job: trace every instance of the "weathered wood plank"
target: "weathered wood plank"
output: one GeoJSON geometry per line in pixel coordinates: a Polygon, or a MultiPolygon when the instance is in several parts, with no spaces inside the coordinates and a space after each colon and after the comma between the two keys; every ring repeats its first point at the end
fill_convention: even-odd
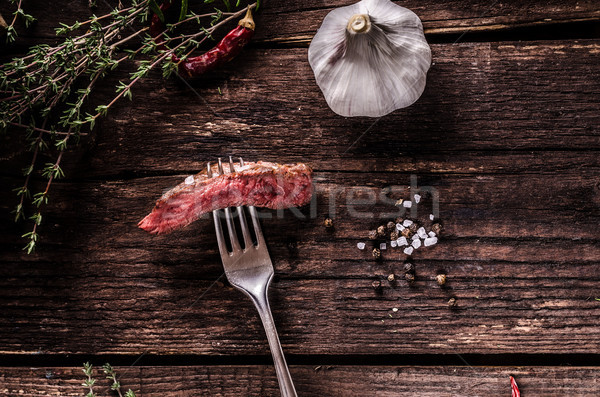
{"type": "MultiPolygon", "coordinates": [[[[504,368],[482,367],[454,367],[324,366],[320,367],[302,366],[292,366],[291,371],[299,396],[332,396],[349,397],[410,395],[423,397],[510,396],[509,376],[516,376],[523,396],[538,395],[548,397],[563,397],[568,390],[568,395],[576,397],[598,395],[600,388],[597,381],[599,369],[590,367],[508,367],[504,368]]],[[[116,367],[123,388],[131,388],[139,396],[249,396],[280,396],[272,366],[208,366],[199,367],[116,367]]],[[[48,368],[0,368],[0,391],[7,395],[32,396],[80,396],[85,393],[81,383],[83,379],[80,368],[64,367],[48,368]]],[[[99,374],[96,390],[102,395],[109,395],[108,382],[99,374]]]]}
{"type": "MultiPolygon", "coordinates": [[[[459,0],[443,2],[409,0],[397,3],[412,10],[422,19],[427,34],[468,33],[474,37],[477,33],[503,30],[526,26],[541,26],[580,21],[600,21],[600,8],[594,0],[579,1],[571,4],[557,0],[547,1],[535,0],[523,4],[507,2],[503,3],[491,3],[480,0],[459,0]]],[[[256,41],[265,43],[276,42],[299,43],[306,45],[319,27],[325,15],[336,7],[352,4],[353,1],[292,0],[294,1],[269,1],[257,16],[258,27],[256,41]]],[[[50,3],[38,0],[30,0],[24,3],[24,8],[38,19],[36,27],[21,34],[27,37],[53,37],[58,21],[68,23],[86,18],[94,12],[97,16],[108,9],[103,2],[97,2],[98,8],[90,10],[85,2],[74,3],[63,0],[50,3]]],[[[4,3],[0,7],[0,12],[8,14],[13,11],[11,5],[4,3]]],[[[202,9],[198,4],[192,4],[192,9],[201,13],[202,9]]],[[[118,2],[110,0],[113,5],[118,2]]]]}
{"type": "MultiPolygon", "coordinates": [[[[506,3],[494,3],[475,1],[426,2],[414,0],[396,2],[414,11],[421,18],[426,35],[461,33],[469,33],[460,40],[468,41],[480,33],[508,30],[518,27],[545,26],[574,21],[598,21],[600,17],[600,7],[592,2],[568,4],[557,1],[546,2],[530,1],[526,4],[506,3]]],[[[267,6],[259,17],[257,40],[265,42],[277,42],[301,45],[308,45],[325,16],[336,7],[352,4],[354,2],[338,1],[325,2],[318,0],[307,1],[299,0],[274,3],[267,6]],[[261,30],[260,27],[268,24],[270,26],[261,30]],[[263,19],[267,22],[262,24],[263,19]]]]}
{"type": "MultiPolygon", "coordinates": [[[[380,262],[371,261],[354,248],[340,249],[338,245],[326,244],[320,250],[318,244],[298,248],[298,252],[311,251],[313,259],[281,259],[280,252],[287,249],[270,244],[279,277],[271,288],[271,301],[284,349],[291,354],[312,354],[501,353],[600,353],[600,305],[594,292],[600,270],[597,243],[571,243],[566,247],[546,242],[532,245],[525,242],[495,245],[496,256],[506,255],[504,260],[484,258],[494,252],[493,245],[478,253],[476,241],[456,248],[454,243],[448,242],[430,251],[435,254],[443,247],[440,258],[451,257],[456,261],[416,259],[417,281],[411,288],[402,278],[403,261],[393,258],[380,262]],[[392,272],[398,274],[399,281],[392,285],[385,281],[381,290],[374,290],[371,283],[392,272]],[[537,253],[543,262],[510,262],[528,248],[530,258],[537,253]],[[446,288],[439,288],[433,279],[442,267],[449,278],[446,288]],[[455,296],[459,301],[457,309],[448,309],[446,301],[455,296]],[[454,251],[470,253],[462,261],[454,251]],[[583,262],[573,258],[578,255],[591,257],[583,262]]],[[[103,263],[90,263],[66,256],[60,261],[3,262],[0,282],[0,344],[2,352],[20,354],[43,353],[179,354],[224,355],[268,354],[268,347],[254,308],[244,296],[231,288],[212,284],[221,275],[217,254],[212,250],[212,262],[195,260],[206,247],[201,244],[182,250],[174,244],[148,256],[143,249],[113,249],[108,251],[109,260],[103,263]],[[135,258],[138,253],[138,261],[120,260],[119,256],[135,258]]],[[[81,248],[79,257],[85,257],[98,241],[81,248]]]]}
{"type": "MultiPolygon", "coordinates": [[[[219,155],[240,154],[248,158],[307,162],[315,167],[323,192],[317,208],[318,218],[301,222],[289,217],[263,224],[280,278],[273,287],[273,303],[286,352],[335,354],[493,352],[599,352],[597,325],[600,309],[593,293],[600,260],[598,238],[600,119],[600,72],[596,63],[600,49],[598,40],[567,42],[433,45],[434,63],[425,95],[416,105],[380,120],[370,133],[363,135],[373,120],[339,118],[328,110],[306,61],[306,49],[273,50],[253,49],[220,72],[192,82],[211,108],[176,80],[163,82],[156,74],[133,94],[142,99],[120,105],[100,126],[92,141],[68,161],[67,171],[73,181],[56,184],[44,222],[46,245],[37,256],[21,256],[14,226],[0,232],[2,251],[0,304],[3,308],[0,335],[0,351],[12,353],[126,353],[267,354],[267,346],[250,303],[229,288],[214,289],[186,314],[185,309],[221,274],[213,233],[204,221],[173,237],[150,238],[134,226],[162,190],[219,155]],[[445,242],[416,256],[418,280],[414,289],[402,283],[373,292],[370,281],[401,269],[402,259],[398,254],[376,263],[353,245],[379,222],[337,217],[335,231],[328,235],[320,225],[328,210],[327,192],[361,186],[378,189],[391,184],[408,185],[410,172],[420,175],[420,183],[435,186],[440,192],[442,218],[446,226],[445,242]],[[447,270],[451,281],[443,291],[432,280],[439,267],[447,270]],[[450,295],[459,297],[459,309],[451,311],[444,305],[450,295]]],[[[7,145],[1,154],[4,175],[18,175],[23,154],[13,154],[7,145]]],[[[3,182],[2,221],[7,220],[11,197],[3,182]]],[[[107,97],[116,80],[114,76],[99,93],[107,97]]],[[[343,214],[349,210],[341,194],[336,208],[343,214]]],[[[313,5],[312,12],[324,14],[329,6],[313,5]]]]}
{"type": "MultiPolygon", "coordinates": [[[[421,252],[417,256],[432,259],[459,260],[481,255],[488,260],[530,261],[567,260],[598,260],[598,252],[592,248],[599,235],[599,212],[600,190],[597,182],[598,168],[591,167],[587,173],[561,173],[552,176],[552,183],[548,182],[549,175],[527,174],[424,176],[417,180],[421,189],[436,189],[439,196],[440,217],[445,227],[444,238],[450,239],[447,246],[421,252]],[[572,254],[556,256],[553,247],[572,254]],[[514,252],[497,249],[504,244],[511,246],[514,252]],[[591,244],[590,250],[580,250],[580,244],[591,244]],[[537,252],[540,244],[548,246],[544,253],[537,252]]],[[[58,261],[60,257],[89,262],[112,260],[114,253],[119,252],[118,258],[151,261],[167,248],[195,252],[199,260],[208,260],[214,255],[216,247],[211,224],[208,218],[172,235],[153,237],[137,228],[137,222],[147,214],[163,190],[183,180],[185,175],[139,178],[129,181],[101,181],[58,183],[54,186],[53,202],[45,211],[45,239],[49,249],[42,253],[58,261]],[[86,255],[79,255],[83,248],[86,255]]],[[[272,218],[264,222],[265,233],[276,253],[282,258],[290,258],[289,243],[297,246],[293,254],[298,262],[315,260],[329,250],[335,251],[337,246],[353,247],[357,241],[366,240],[368,231],[404,213],[393,205],[397,199],[410,197],[410,175],[393,173],[322,173],[316,173],[316,202],[301,211],[302,220],[291,212],[264,212],[272,218]],[[321,224],[327,216],[335,219],[335,230],[328,233],[321,224]],[[363,205],[357,200],[369,199],[369,193],[373,204],[363,205]],[[389,186],[394,192],[385,195],[381,192],[389,186]]],[[[8,227],[1,234],[5,243],[18,242],[19,229],[10,223],[9,212],[18,199],[4,190],[1,208],[8,227]]],[[[417,206],[414,217],[429,226],[433,199],[427,197],[417,206]]],[[[345,259],[365,258],[358,252],[352,251],[345,259]]],[[[7,258],[17,259],[23,255],[7,253],[7,258]]],[[[17,184],[17,180],[10,178],[4,185],[17,184]]]]}
{"type": "MultiPolygon", "coordinates": [[[[234,62],[221,73],[191,82],[209,106],[177,80],[163,81],[157,74],[133,91],[139,100],[122,102],[101,124],[91,140],[87,140],[78,153],[67,156],[67,176],[75,177],[134,175],[161,172],[192,172],[219,155],[237,154],[250,158],[309,162],[316,170],[389,171],[428,173],[558,172],[583,166],[597,166],[599,160],[593,151],[600,149],[600,70],[594,65],[600,53],[600,44],[593,40],[572,44],[568,42],[538,43],[433,45],[435,64],[429,74],[429,84],[423,97],[413,106],[383,118],[365,135],[373,119],[345,119],[337,116],[328,109],[307,63],[305,49],[275,50],[247,50],[245,62],[234,62]],[[508,150],[512,157],[504,157],[508,150]]],[[[26,152],[17,152],[8,140],[1,150],[0,159],[23,165],[3,168],[3,172],[17,174],[31,156],[26,152]]],[[[108,98],[118,75],[107,81],[98,98],[108,98]]]]}
{"type": "MultiPolygon", "coordinates": [[[[245,61],[231,63],[223,73],[191,82],[209,106],[183,84],[174,80],[164,82],[156,75],[133,92],[138,100],[123,103],[101,123],[94,140],[77,158],[75,177],[118,175],[124,172],[192,172],[219,155],[241,155],[250,158],[309,162],[316,170],[451,172],[540,171],[547,161],[553,167],[567,166],[581,157],[597,165],[589,151],[600,149],[600,70],[594,65],[600,53],[600,44],[593,40],[574,44],[567,42],[537,43],[434,45],[434,62],[425,93],[415,105],[382,118],[366,133],[374,119],[338,117],[329,110],[318,88],[306,59],[306,49],[246,51],[245,61]],[[504,151],[516,151],[520,161],[500,157],[504,151]],[[457,152],[470,152],[459,158],[457,152]]],[[[108,97],[114,81],[108,80],[101,97],[108,97]]]]}

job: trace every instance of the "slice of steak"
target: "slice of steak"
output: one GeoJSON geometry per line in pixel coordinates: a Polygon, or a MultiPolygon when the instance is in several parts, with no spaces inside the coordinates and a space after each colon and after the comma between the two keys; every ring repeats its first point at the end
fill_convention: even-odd
{"type": "MultiPolygon", "coordinates": [[[[139,222],[138,226],[151,233],[164,234],[185,226],[196,220],[202,215],[217,209],[244,205],[277,209],[302,206],[310,201],[313,189],[311,168],[304,164],[289,164],[283,165],[261,161],[254,163],[246,163],[243,167],[236,163],[233,172],[208,178],[206,171],[198,173],[164,194],[157,202],[152,212],[139,222]]],[[[214,165],[213,176],[219,173],[214,165]]]]}

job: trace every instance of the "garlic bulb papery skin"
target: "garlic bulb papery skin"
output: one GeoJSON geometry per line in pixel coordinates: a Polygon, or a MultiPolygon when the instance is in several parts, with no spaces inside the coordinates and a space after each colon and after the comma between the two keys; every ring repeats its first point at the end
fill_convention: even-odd
{"type": "Polygon", "coordinates": [[[314,72],[317,83],[321,89],[330,108],[339,115],[348,117],[355,116],[379,117],[412,104],[421,96],[426,84],[426,75],[431,63],[431,50],[425,38],[421,21],[415,13],[388,0],[363,0],[355,4],[333,10],[328,14],[311,42],[308,53],[309,62],[314,72]]]}

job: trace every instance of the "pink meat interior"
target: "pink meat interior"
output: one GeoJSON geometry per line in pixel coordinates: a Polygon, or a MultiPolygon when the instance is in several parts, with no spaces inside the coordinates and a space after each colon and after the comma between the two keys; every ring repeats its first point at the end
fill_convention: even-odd
{"type": "Polygon", "coordinates": [[[140,228],[152,233],[166,233],[186,225],[196,220],[203,214],[218,209],[236,206],[248,205],[273,209],[280,209],[305,205],[310,201],[312,194],[312,171],[305,164],[289,165],[279,165],[258,162],[254,167],[248,167],[243,171],[219,176],[212,178],[196,177],[194,184],[187,185],[183,184],[179,185],[166,194],[158,201],[154,210],[139,223],[140,228]]]}

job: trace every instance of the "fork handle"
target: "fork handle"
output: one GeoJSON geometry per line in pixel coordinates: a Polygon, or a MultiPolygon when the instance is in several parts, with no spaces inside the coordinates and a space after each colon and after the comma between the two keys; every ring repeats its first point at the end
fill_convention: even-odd
{"type": "Polygon", "coordinates": [[[269,305],[267,293],[267,288],[255,295],[251,297],[258,311],[265,330],[272,355],[282,397],[297,397],[297,395],[283,352],[269,305]]]}

